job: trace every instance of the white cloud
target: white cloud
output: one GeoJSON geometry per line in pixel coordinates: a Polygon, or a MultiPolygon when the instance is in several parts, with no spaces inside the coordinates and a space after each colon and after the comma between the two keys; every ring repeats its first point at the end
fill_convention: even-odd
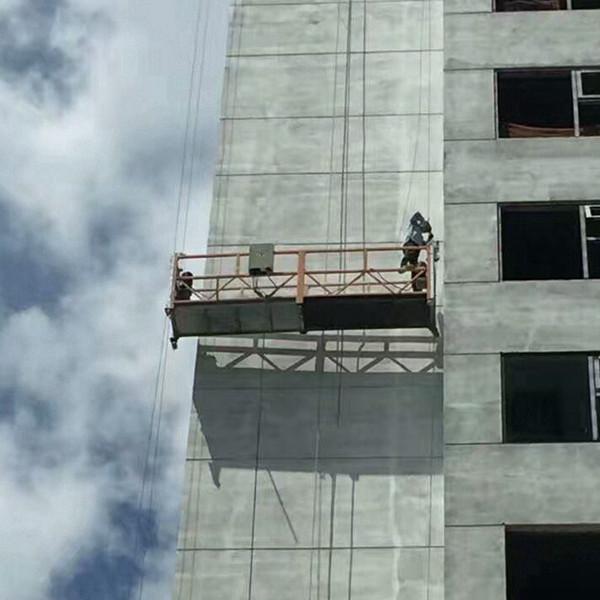
{"type": "MultiPolygon", "coordinates": [[[[23,240],[31,240],[31,256],[22,256],[23,281],[9,283],[28,293],[26,264],[32,259],[68,272],[68,284],[50,304],[10,313],[0,299],[0,399],[11,394],[9,416],[0,421],[0,597],[15,600],[46,599],[52,576],[74,566],[81,554],[99,545],[109,549],[120,532],[111,530],[109,510],[112,503],[134,499],[139,489],[143,454],[153,397],[172,240],[196,8],[195,0],[168,3],[156,1],[78,0],[76,20],[69,18],[69,5],[63,3],[51,34],[51,45],[77,57],[82,85],[64,105],[34,97],[18,80],[0,77],[0,200],[24,230],[14,232],[15,248],[23,249],[23,240]],[[88,18],[100,23],[83,47],[77,24],[89,33],[88,18]]],[[[179,508],[179,489],[191,396],[193,342],[170,356],[162,439],[168,463],[157,481],[155,500],[161,511],[161,540],[173,535],[179,508]]],[[[202,126],[211,135],[197,142],[204,155],[214,153],[220,70],[227,16],[226,3],[212,0],[212,21],[202,126]]],[[[191,246],[204,245],[210,189],[206,182],[213,165],[203,164],[192,194],[191,246]]],[[[147,557],[158,577],[147,581],[145,599],[168,597],[171,584],[172,547],[147,557]]],[[[22,3],[11,0],[0,11],[16,10],[22,3]]]]}

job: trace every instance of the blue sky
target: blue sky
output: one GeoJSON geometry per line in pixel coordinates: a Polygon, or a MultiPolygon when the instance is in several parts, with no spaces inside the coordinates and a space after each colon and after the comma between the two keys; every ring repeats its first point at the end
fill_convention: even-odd
{"type": "MultiPolygon", "coordinates": [[[[145,600],[165,600],[170,594],[192,381],[193,342],[184,343],[178,353],[169,353],[159,449],[154,481],[152,510],[148,509],[148,488],[140,511],[139,493],[152,410],[174,229],[198,1],[110,0],[3,0],[0,8],[0,342],[0,597],[12,600],[119,600],[137,596],[137,587],[143,574],[145,600]]],[[[213,165],[216,156],[217,120],[228,9],[225,0],[200,0],[201,19],[209,18],[204,78],[200,104],[195,175],[190,184],[190,211],[187,250],[200,250],[205,242],[213,165]]]]}

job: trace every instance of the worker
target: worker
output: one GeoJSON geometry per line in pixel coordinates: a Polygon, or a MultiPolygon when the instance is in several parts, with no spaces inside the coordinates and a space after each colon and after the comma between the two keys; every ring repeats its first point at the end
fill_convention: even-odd
{"type": "Polygon", "coordinates": [[[181,269],[178,269],[178,276],[175,285],[175,301],[185,301],[190,300],[192,294],[193,288],[193,274],[189,271],[185,271],[181,272],[181,269]]]}
{"type": "Polygon", "coordinates": [[[426,220],[420,212],[416,212],[410,219],[410,226],[407,238],[404,244],[403,256],[400,267],[400,272],[412,271],[419,266],[419,256],[421,251],[418,247],[422,247],[431,243],[434,237],[430,223],[426,220]],[[408,249],[411,247],[417,247],[416,249],[408,249]],[[426,233],[427,239],[424,238],[426,233]]]}

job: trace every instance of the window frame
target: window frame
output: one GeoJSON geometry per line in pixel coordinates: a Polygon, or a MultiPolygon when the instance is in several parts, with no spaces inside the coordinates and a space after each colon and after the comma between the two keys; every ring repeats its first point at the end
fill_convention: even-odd
{"type": "Polygon", "coordinates": [[[502,433],[502,444],[520,445],[525,444],[542,444],[555,443],[562,444],[585,443],[600,443],[600,350],[588,352],[506,352],[500,353],[500,374],[502,433]],[[563,441],[549,442],[527,441],[508,441],[507,420],[507,412],[508,406],[506,394],[507,390],[506,381],[506,364],[505,357],[516,356],[529,356],[535,357],[555,355],[585,355],[588,359],[588,389],[590,405],[590,425],[591,439],[583,441],[563,441]]]}

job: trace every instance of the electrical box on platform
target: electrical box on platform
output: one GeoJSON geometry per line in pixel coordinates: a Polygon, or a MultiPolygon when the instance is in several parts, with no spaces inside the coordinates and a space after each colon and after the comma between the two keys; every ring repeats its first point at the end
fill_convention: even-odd
{"type": "Polygon", "coordinates": [[[274,267],[274,244],[252,244],[249,249],[249,274],[253,276],[266,275],[273,273],[274,267]]]}

